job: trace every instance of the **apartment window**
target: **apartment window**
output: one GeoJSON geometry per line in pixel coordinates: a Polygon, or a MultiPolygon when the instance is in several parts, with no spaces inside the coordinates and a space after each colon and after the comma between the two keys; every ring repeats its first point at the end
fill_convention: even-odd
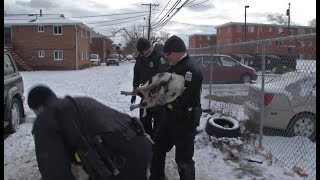
{"type": "Polygon", "coordinates": [[[230,29],[231,29],[229,25],[228,29],[228,33],[230,33],[230,29]]]}
{"type": "Polygon", "coordinates": [[[278,47],[283,45],[283,42],[281,41],[275,41],[275,45],[278,47]]]}
{"type": "Polygon", "coordinates": [[[237,32],[241,32],[241,25],[237,25],[237,32]]]}
{"type": "Polygon", "coordinates": [[[44,26],[43,25],[39,25],[38,28],[38,32],[44,32],[44,26]]]}
{"type": "Polygon", "coordinates": [[[85,29],[86,37],[87,40],[88,38],[88,33],[85,29]]]}
{"type": "Polygon", "coordinates": [[[293,30],[289,30],[289,35],[293,35],[293,30]]]}
{"type": "Polygon", "coordinates": [[[199,36],[198,39],[201,40],[202,38],[203,37],[199,36]]]}
{"type": "Polygon", "coordinates": [[[250,33],[254,32],[254,26],[248,26],[248,32],[252,32],[250,33]]]}
{"type": "Polygon", "coordinates": [[[86,59],[88,59],[88,51],[86,51],[86,59]]]}
{"type": "Polygon", "coordinates": [[[272,32],[272,27],[268,27],[268,32],[272,32]]]}
{"type": "Polygon", "coordinates": [[[309,41],[308,44],[309,47],[313,46],[312,45],[312,41],[309,41]]]}
{"type": "Polygon", "coordinates": [[[63,51],[61,50],[54,50],[54,60],[63,60],[63,51]]]}
{"type": "Polygon", "coordinates": [[[81,29],[81,37],[84,37],[83,32],[84,31],[82,27],[81,29]]]}
{"type": "Polygon", "coordinates": [[[84,60],[84,52],[82,51],[81,55],[81,59],[84,60]]]}
{"type": "Polygon", "coordinates": [[[238,37],[236,40],[236,43],[240,43],[241,41],[240,37],[239,39],[238,37]]]}
{"type": "Polygon", "coordinates": [[[207,40],[210,41],[210,36],[207,36],[207,40]]]}
{"type": "Polygon", "coordinates": [[[62,35],[62,26],[53,26],[54,35],[62,35]]]}
{"type": "Polygon", "coordinates": [[[259,28],[261,33],[263,31],[263,27],[261,26],[259,28]]]}
{"type": "Polygon", "coordinates": [[[297,43],[299,44],[296,46],[303,48],[301,47],[305,47],[305,42],[303,41],[298,41],[297,43]]]}
{"type": "Polygon", "coordinates": [[[278,27],[277,29],[277,33],[282,33],[283,32],[283,28],[282,27],[278,27]]]}
{"type": "Polygon", "coordinates": [[[41,58],[45,57],[45,50],[38,50],[38,57],[41,58]]]}

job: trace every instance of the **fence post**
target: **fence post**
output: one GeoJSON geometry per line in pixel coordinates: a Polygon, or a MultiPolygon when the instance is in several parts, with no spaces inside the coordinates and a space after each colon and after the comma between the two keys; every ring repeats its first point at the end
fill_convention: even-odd
{"type": "Polygon", "coordinates": [[[210,63],[210,80],[209,84],[210,82],[209,86],[210,90],[209,91],[209,109],[211,109],[211,102],[212,88],[212,72],[213,58],[212,48],[211,47],[210,54],[211,58],[210,63]]]}
{"type": "Polygon", "coordinates": [[[262,150],[263,146],[262,148],[263,129],[264,113],[264,93],[265,77],[265,56],[266,58],[265,50],[266,52],[265,46],[266,42],[264,41],[262,41],[262,66],[261,87],[261,109],[260,128],[259,141],[259,145],[262,150]]]}

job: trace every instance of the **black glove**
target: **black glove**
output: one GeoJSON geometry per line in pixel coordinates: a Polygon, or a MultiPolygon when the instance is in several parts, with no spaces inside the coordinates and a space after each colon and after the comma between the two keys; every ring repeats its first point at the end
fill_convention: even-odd
{"type": "Polygon", "coordinates": [[[136,100],[136,96],[132,96],[131,100],[131,104],[134,104],[136,100]]]}

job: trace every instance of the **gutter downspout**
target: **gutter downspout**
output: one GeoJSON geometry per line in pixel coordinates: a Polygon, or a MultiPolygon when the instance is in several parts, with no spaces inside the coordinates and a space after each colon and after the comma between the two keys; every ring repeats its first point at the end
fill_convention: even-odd
{"type": "Polygon", "coordinates": [[[78,45],[77,30],[77,25],[75,25],[75,40],[76,54],[76,70],[78,70],[78,45]]]}

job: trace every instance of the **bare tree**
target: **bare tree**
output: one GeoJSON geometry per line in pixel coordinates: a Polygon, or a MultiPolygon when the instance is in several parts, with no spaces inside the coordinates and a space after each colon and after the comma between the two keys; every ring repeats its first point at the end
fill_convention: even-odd
{"type": "Polygon", "coordinates": [[[316,27],[316,18],[313,19],[308,22],[308,25],[312,27],[316,27]]]}
{"type": "Polygon", "coordinates": [[[277,13],[275,14],[268,14],[267,17],[267,21],[277,24],[282,25],[287,25],[288,23],[288,17],[286,15],[277,13]]]}

